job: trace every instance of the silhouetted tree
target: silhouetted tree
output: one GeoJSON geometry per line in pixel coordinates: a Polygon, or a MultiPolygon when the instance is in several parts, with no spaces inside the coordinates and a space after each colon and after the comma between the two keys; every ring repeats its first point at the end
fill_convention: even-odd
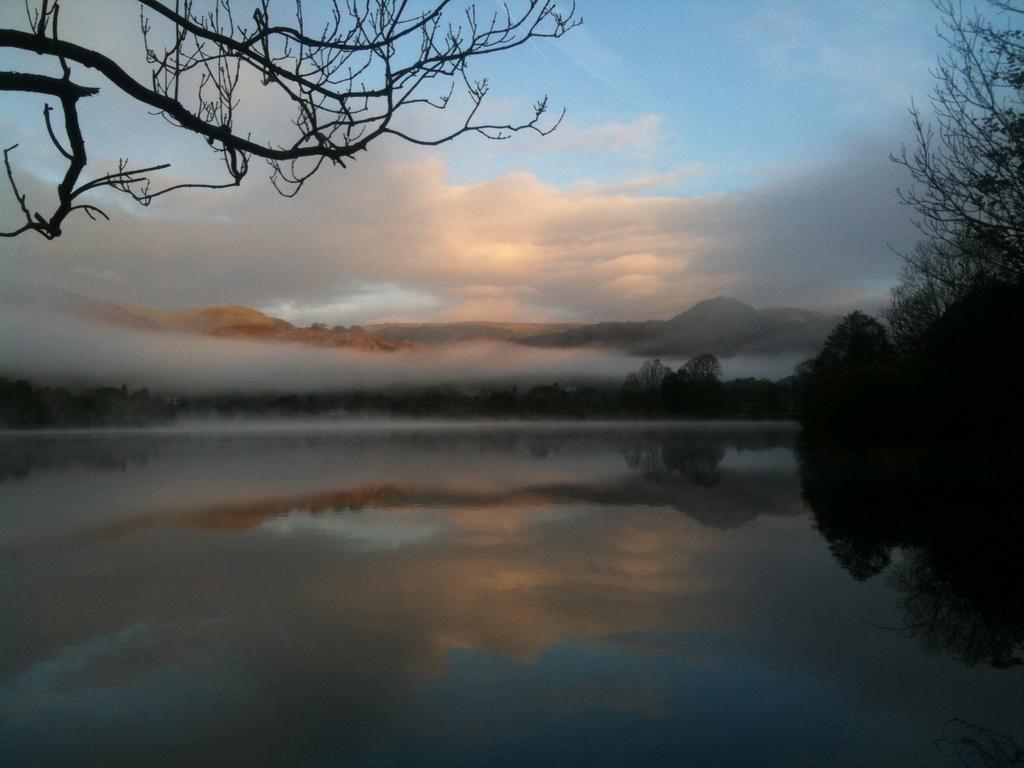
{"type": "Polygon", "coordinates": [[[816,373],[845,369],[851,369],[871,364],[889,361],[893,356],[894,350],[884,326],[877,320],[860,311],[854,311],[843,318],[827,336],[822,349],[812,362],[812,368],[816,373]]]}
{"type": "Polygon", "coordinates": [[[889,434],[900,421],[901,414],[907,411],[906,399],[912,395],[903,379],[903,369],[894,361],[895,351],[888,338],[886,329],[879,321],[859,311],[854,311],[842,319],[828,336],[819,354],[800,369],[800,415],[805,437],[809,439],[845,440],[881,439],[889,434]]]}
{"type": "Polygon", "coordinates": [[[795,381],[793,376],[780,382],[774,382],[767,379],[743,378],[723,383],[724,410],[730,416],[745,418],[789,417],[793,414],[794,408],[795,381]]]}
{"type": "Polygon", "coordinates": [[[682,371],[692,380],[697,381],[718,381],[721,379],[722,371],[720,363],[715,355],[707,353],[696,356],[687,361],[682,367],[682,371]]]}
{"type": "Polygon", "coordinates": [[[890,304],[884,312],[893,344],[901,354],[920,354],[929,328],[958,300],[986,282],[985,273],[980,270],[978,262],[962,258],[959,251],[954,251],[941,242],[920,240],[905,258],[906,262],[897,285],[893,290],[890,304]]]}
{"type": "Polygon", "coordinates": [[[641,413],[646,416],[652,416],[661,409],[661,391],[662,383],[672,371],[658,359],[643,362],[639,370],[627,375],[620,392],[620,402],[623,409],[628,413],[641,413]]]}
{"type": "MultiPolygon", "coordinates": [[[[59,100],[64,136],[59,138],[49,102],[43,106],[43,127],[68,166],[57,186],[58,205],[47,215],[34,208],[17,186],[10,158],[16,144],[4,150],[5,169],[25,223],[2,236],[35,232],[49,239],[60,236],[67,216],[78,210],[92,218],[108,216],[84,196],[100,187],[120,191],[146,206],[155,198],[182,187],[220,188],[240,185],[254,157],[265,160],[271,168],[271,181],[280,193],[291,197],[325,164],[344,167],[377,140],[388,135],[421,145],[438,145],[470,132],[500,141],[521,130],[550,133],[562,118],[543,123],[549,104],[544,96],[522,122],[492,122],[479,114],[490,84],[470,79],[469,64],[484,56],[505,52],[537,38],[558,38],[580,23],[573,6],[562,12],[554,0],[523,0],[508,3],[496,12],[446,0],[416,12],[403,0],[333,0],[317,3],[294,2],[288,19],[272,13],[270,0],[256,0],[254,13],[246,20],[234,13],[232,0],[138,0],[145,60],[152,70],[148,81],[140,81],[87,40],[71,41],[61,37],[60,0],[36,0],[33,8],[27,1],[28,30],[0,29],[0,53],[25,52],[37,54],[41,72],[59,69],[61,76],[0,70],[0,90],[38,94],[59,100]],[[204,183],[156,181],[168,164],[136,166],[122,159],[115,170],[82,181],[88,155],[77,108],[80,100],[98,95],[109,85],[175,126],[200,136],[224,163],[226,181],[204,183]],[[264,121],[247,122],[240,110],[243,92],[260,87],[277,100],[260,111],[291,113],[291,135],[276,135],[264,121]],[[449,107],[462,111],[457,119],[435,134],[415,133],[395,119],[415,108],[443,110],[449,107]],[[71,80],[74,67],[98,73],[102,88],[71,80]]],[[[131,14],[131,3],[94,5],[94,13],[131,14]]]]}
{"type": "Polygon", "coordinates": [[[664,377],[661,388],[662,397],[667,411],[675,415],[688,415],[709,416],[718,414],[723,404],[725,391],[721,381],[721,365],[713,354],[705,353],[692,358],[675,372],[664,377]]]}
{"type": "Polygon", "coordinates": [[[670,368],[664,365],[658,358],[650,361],[646,361],[635,374],[637,386],[642,390],[652,392],[659,389],[664,379],[670,372],[670,368]]]}

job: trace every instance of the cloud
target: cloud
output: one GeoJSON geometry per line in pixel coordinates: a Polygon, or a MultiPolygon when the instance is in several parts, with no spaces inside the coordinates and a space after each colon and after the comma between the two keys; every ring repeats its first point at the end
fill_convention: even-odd
{"type": "MultiPolygon", "coordinates": [[[[934,62],[921,43],[921,8],[912,3],[821,4],[817,6],[788,2],[774,3],[755,13],[741,29],[740,36],[753,47],[762,62],[782,80],[809,78],[822,82],[835,94],[834,105],[851,116],[862,117],[877,116],[880,107],[893,108],[902,114],[912,94],[922,92],[930,79],[929,68],[934,62]]],[[[922,31],[929,36],[933,28],[927,27],[922,31]]]]}
{"type": "Polygon", "coordinates": [[[553,319],[551,313],[540,314],[529,304],[518,298],[511,296],[502,298],[498,297],[468,299],[441,312],[436,319],[441,322],[474,321],[499,318],[505,321],[528,322],[545,322],[553,319]]]}
{"type": "Polygon", "coordinates": [[[829,165],[783,176],[763,187],[746,193],[734,211],[744,247],[726,252],[717,266],[742,275],[736,289],[744,295],[756,295],[762,305],[791,303],[844,310],[861,305],[874,306],[885,300],[901,261],[892,251],[905,249],[919,237],[906,207],[901,205],[895,190],[908,182],[900,168],[888,160],[888,153],[899,141],[875,137],[849,139],[838,159],[829,165]]]}
{"type": "Polygon", "coordinates": [[[584,26],[565,38],[563,44],[548,52],[557,59],[570,62],[574,68],[601,85],[605,92],[622,104],[633,104],[636,100],[635,94],[640,80],[633,69],[619,53],[603,43],[584,26]]]}
{"type": "Polygon", "coordinates": [[[580,126],[570,121],[564,122],[556,132],[537,144],[538,148],[547,151],[581,151],[618,153],[623,152],[631,152],[645,156],[653,156],[663,139],[662,118],[656,114],[650,113],[641,115],[629,122],[610,122],[592,126],[580,126]]]}
{"type": "Polygon", "coordinates": [[[760,306],[790,304],[835,310],[882,299],[899,266],[888,245],[905,249],[916,236],[894,192],[901,180],[886,154],[899,141],[876,137],[849,140],[839,158],[796,173],[781,175],[743,194],[694,196],[638,193],[659,184],[644,177],[610,190],[591,186],[556,187],[527,172],[516,172],[479,183],[453,184],[436,155],[410,163],[374,156],[349,169],[323,172],[294,200],[280,198],[258,177],[228,192],[188,191],[159,200],[151,209],[116,208],[111,223],[69,222],[67,237],[51,242],[30,238],[1,242],[0,278],[48,284],[99,297],[165,307],[245,303],[301,323],[363,324],[390,319],[589,320],[666,318],[709,296],[727,293],[760,306]]]}
{"type": "Polygon", "coordinates": [[[76,222],[68,237],[57,241],[19,240],[1,268],[10,278],[56,285],[84,293],[161,306],[240,303],[266,308],[299,307],[304,318],[321,306],[325,322],[370,322],[396,314],[395,295],[417,298],[406,314],[427,317],[449,313],[469,298],[459,292],[466,285],[487,285],[516,291],[525,284],[534,292],[528,301],[533,313],[560,319],[636,316],[637,310],[617,300],[615,281],[636,269],[627,257],[642,255],[675,266],[659,270],[667,281],[655,306],[645,307],[644,313],[669,315],[705,295],[686,286],[687,260],[718,237],[709,231],[715,201],[698,198],[645,197],[564,190],[545,184],[531,174],[521,173],[474,185],[447,184],[443,165],[432,159],[415,163],[368,163],[344,172],[320,175],[297,200],[282,200],[258,180],[230,194],[191,192],[161,201],[160,212],[120,213],[110,226],[76,222]],[[355,294],[366,313],[358,319],[349,310],[355,294]],[[592,295],[608,298],[595,306],[592,295]],[[343,317],[329,315],[333,306],[343,317]]]}
{"type": "MultiPolygon", "coordinates": [[[[326,169],[294,201],[277,197],[264,179],[265,169],[257,163],[242,189],[221,192],[189,191],[159,199],[147,210],[109,193],[96,198],[114,216],[111,224],[69,219],[66,237],[49,243],[30,237],[0,242],[0,279],[48,284],[99,297],[166,307],[247,303],[298,323],[361,324],[393,319],[589,320],[666,318],[715,293],[729,294],[758,305],[791,304],[832,310],[882,300],[899,267],[887,245],[906,249],[916,236],[892,192],[900,180],[886,155],[900,144],[898,135],[846,140],[841,152],[734,194],[690,196],[666,192],[711,169],[698,163],[664,165],[665,120],[648,106],[617,120],[610,111],[592,124],[566,122],[558,133],[536,142],[536,163],[558,163],[553,153],[583,158],[592,178],[603,178],[597,158],[617,153],[635,172],[609,186],[583,181],[556,186],[520,169],[471,183],[453,183],[442,153],[413,153],[398,142],[385,142],[347,169],[326,169]]],[[[85,100],[82,109],[90,136],[90,169],[99,174],[124,151],[140,162],[174,159],[176,173],[214,179],[219,171],[201,139],[164,125],[108,89],[104,99],[85,100]],[[126,143],[115,145],[124,124],[136,125],[126,143]]],[[[1,129],[23,143],[15,159],[21,185],[41,205],[42,180],[58,179],[63,164],[39,130],[38,99],[5,96],[1,129]]],[[[763,13],[746,30],[784,70],[810,42],[827,48],[820,24],[836,15],[834,8],[823,15],[763,13]]],[[[627,77],[619,56],[579,29],[551,54],[602,77],[627,77]]],[[[99,42],[142,70],[135,39],[137,18],[115,13],[117,28],[98,30],[99,42]]],[[[811,61],[835,84],[856,70],[852,63],[832,61],[816,48],[811,61]]],[[[0,185],[0,228],[18,211],[5,185],[0,185]]],[[[61,23],[93,25],[91,11],[75,7],[61,23]]],[[[841,29],[844,50],[860,50],[846,38],[863,34],[841,29]]],[[[535,144],[525,136],[506,146],[527,149],[535,144]]],[[[889,18],[879,10],[867,14],[877,26],[889,18]]]]}
{"type": "Polygon", "coordinates": [[[327,320],[332,325],[357,325],[363,322],[368,312],[379,312],[383,305],[392,315],[384,320],[398,320],[428,311],[436,311],[440,303],[435,296],[418,290],[406,288],[394,283],[378,283],[354,281],[346,290],[340,292],[328,303],[311,303],[294,300],[284,300],[277,304],[265,306],[265,311],[272,316],[282,318],[296,325],[302,326],[327,320]]]}
{"type": "MultiPolygon", "coordinates": [[[[641,175],[613,185],[605,187],[603,191],[609,194],[627,194],[673,187],[691,179],[707,176],[713,169],[703,164],[687,164],[664,172],[641,175]]],[[[579,189],[598,189],[593,185],[589,186],[581,185],[579,189]]]]}
{"type": "MultiPolygon", "coordinates": [[[[885,157],[901,143],[898,134],[844,140],[839,133],[856,122],[883,131],[879,119],[863,120],[860,108],[902,120],[908,95],[927,79],[928,52],[937,44],[917,3],[766,5],[723,15],[700,12],[643,14],[617,37],[621,13],[592,10],[588,25],[553,46],[533,45],[508,59],[495,58],[496,98],[485,108],[517,114],[535,85],[570,86],[581,96],[556,134],[496,143],[470,140],[433,154],[383,141],[348,169],[327,169],[294,201],[274,195],[258,162],[241,190],[190,192],[161,199],[145,211],[116,196],[100,196],[115,220],[106,225],[71,219],[66,237],[51,244],[26,238],[0,242],[0,279],[47,283],[102,297],[168,307],[233,303],[249,304],[299,323],[362,324],[385,320],[502,319],[592,320],[667,317],[712,294],[727,293],[757,305],[792,304],[837,310],[882,300],[900,265],[887,246],[907,248],[916,236],[892,192],[900,181],[885,157]],[[733,153],[762,160],[761,143],[776,161],[804,141],[803,170],[785,169],[766,182],[726,195],[680,195],[680,183],[716,172],[700,189],[722,188],[733,153]],[[822,122],[831,135],[812,137],[802,124],[782,151],[773,135],[789,126],[798,105],[844,113],[843,122],[822,122]],[[716,55],[752,69],[746,87],[762,87],[793,114],[761,113],[757,102],[716,55]],[[687,99],[675,96],[691,75],[737,87],[687,99]],[[640,34],[654,25],[677,25],[693,43],[667,57],[666,36],[640,34]],[[449,171],[463,161],[474,168],[460,180],[491,173],[490,180],[456,184],[449,171]],[[483,153],[500,153],[502,168],[480,164],[483,153]],[[506,169],[506,161],[532,164],[536,172],[506,169]],[[753,113],[762,126],[734,132],[753,113]],[[834,148],[808,162],[806,153],[826,144],[834,148]],[[465,288],[490,285],[487,296],[465,288]],[[708,52],[697,36],[719,49],[708,52]],[[552,66],[533,66],[550,55],[552,66]]],[[[82,100],[92,174],[100,174],[125,153],[138,163],[170,161],[183,176],[220,179],[220,169],[200,138],[170,127],[107,87],[101,98],[82,100]]],[[[4,94],[0,100],[0,134],[22,144],[14,157],[19,181],[39,203],[39,178],[52,182],[64,168],[41,130],[40,98],[4,94]]],[[[136,14],[99,13],[86,2],[63,9],[64,33],[109,52],[139,79],[147,77],[136,14]]],[[[267,102],[246,97],[243,117],[265,122],[267,102]]],[[[4,183],[0,185],[0,229],[17,210],[4,183]]],[[[22,7],[0,7],[0,21],[24,28],[22,7]]],[[[38,66],[37,57],[15,55],[11,66],[38,66]]],[[[91,85],[97,75],[78,66],[74,76],[91,85]]]]}

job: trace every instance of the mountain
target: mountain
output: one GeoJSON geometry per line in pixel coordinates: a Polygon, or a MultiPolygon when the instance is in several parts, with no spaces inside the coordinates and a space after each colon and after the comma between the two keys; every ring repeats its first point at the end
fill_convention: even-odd
{"type": "Polygon", "coordinates": [[[19,306],[48,314],[61,313],[84,318],[96,323],[138,330],[193,334],[225,338],[237,338],[273,342],[293,342],[322,347],[335,347],[377,352],[408,348],[409,344],[375,336],[360,329],[328,328],[321,324],[305,327],[297,327],[286,321],[245,306],[221,306],[180,310],[166,310],[99,300],[53,288],[33,286],[5,286],[0,292],[0,298],[9,306],[19,306]]]}
{"type": "Polygon", "coordinates": [[[124,328],[276,342],[293,342],[322,347],[338,347],[380,352],[479,341],[500,342],[550,348],[600,348],[644,356],[689,356],[709,351],[721,357],[748,354],[810,353],[818,348],[837,320],[835,316],[794,308],[757,309],[735,299],[722,297],[706,300],[669,319],[628,322],[603,322],[591,324],[515,322],[387,323],[377,325],[327,328],[323,323],[302,328],[246,306],[221,306],[180,310],[165,310],[99,300],[51,288],[0,285],[0,298],[6,306],[23,306],[47,313],[61,312],[124,328]]]}
{"type": "Polygon", "coordinates": [[[686,356],[708,352],[724,357],[743,353],[751,354],[812,351],[818,347],[838,320],[835,316],[792,308],[757,309],[738,300],[719,296],[699,303],[682,313],[664,321],[622,322],[604,322],[568,330],[544,333],[524,338],[520,342],[531,346],[564,348],[595,347],[619,350],[641,355],[663,355],[686,356]]]}

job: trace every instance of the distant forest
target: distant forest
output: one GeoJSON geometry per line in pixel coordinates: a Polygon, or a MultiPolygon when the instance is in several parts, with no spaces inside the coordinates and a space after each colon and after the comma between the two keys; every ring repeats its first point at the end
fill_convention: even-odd
{"type": "Polygon", "coordinates": [[[656,360],[647,361],[619,385],[565,385],[554,383],[522,388],[517,386],[465,388],[451,387],[289,394],[223,393],[199,395],[158,394],[146,389],[129,390],[126,386],[93,388],[74,392],[64,387],[38,387],[25,380],[0,379],[0,427],[11,429],[151,426],[192,419],[313,418],[340,418],[355,416],[439,417],[444,418],[604,419],[623,418],[713,418],[767,419],[794,418],[797,413],[797,382],[792,378],[777,381],[749,378],[722,381],[720,364],[712,354],[695,357],[676,371],[656,360]]]}

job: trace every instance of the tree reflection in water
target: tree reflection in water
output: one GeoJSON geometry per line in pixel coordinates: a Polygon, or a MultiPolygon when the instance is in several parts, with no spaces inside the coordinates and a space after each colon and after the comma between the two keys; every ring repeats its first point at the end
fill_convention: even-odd
{"type": "Polygon", "coordinates": [[[659,481],[676,473],[695,485],[709,488],[718,485],[721,479],[720,465],[725,456],[725,448],[721,441],[701,441],[679,436],[665,436],[661,441],[639,440],[623,449],[623,457],[630,468],[639,471],[645,479],[659,481]]]}
{"type": "Polygon", "coordinates": [[[803,445],[800,452],[803,497],[812,509],[818,528],[838,561],[855,579],[866,580],[886,571],[888,580],[900,593],[904,618],[900,633],[917,639],[928,651],[945,653],[969,665],[984,663],[1000,669],[1024,664],[1024,604],[1019,597],[1021,516],[1010,500],[1008,484],[1013,470],[1009,456],[981,455],[970,450],[893,448],[849,451],[815,449],[803,445]]]}
{"type": "Polygon", "coordinates": [[[987,768],[1017,768],[1024,765],[1024,752],[1010,736],[975,724],[959,718],[954,718],[945,724],[942,737],[935,743],[940,754],[954,760],[961,766],[981,765],[987,768]]]}
{"type": "MultiPolygon", "coordinates": [[[[0,633],[0,743],[0,764],[76,764],[254,765],[264,758],[291,765],[661,765],[683,753],[699,765],[814,764],[935,765],[927,747],[941,734],[974,766],[994,751],[987,732],[936,728],[954,713],[1014,735],[1021,700],[1017,670],[967,669],[857,622],[867,606],[891,606],[892,592],[880,584],[861,590],[834,566],[804,515],[793,425],[484,425],[347,427],[334,430],[34,436],[0,438],[0,600],[18,619],[0,633]]],[[[908,610],[908,627],[969,627],[964,615],[1012,628],[1013,540],[1006,525],[949,492],[941,470],[925,484],[904,478],[907,457],[872,456],[882,467],[805,455],[803,489],[838,557],[864,579],[883,571],[913,583],[923,605],[921,616],[908,610]],[[963,511],[928,524],[945,492],[963,511]],[[958,543],[989,558],[959,556],[958,543]],[[972,583],[968,565],[986,568],[972,583]]],[[[1019,633],[972,645],[983,660],[1019,657],[1019,633]]]]}

